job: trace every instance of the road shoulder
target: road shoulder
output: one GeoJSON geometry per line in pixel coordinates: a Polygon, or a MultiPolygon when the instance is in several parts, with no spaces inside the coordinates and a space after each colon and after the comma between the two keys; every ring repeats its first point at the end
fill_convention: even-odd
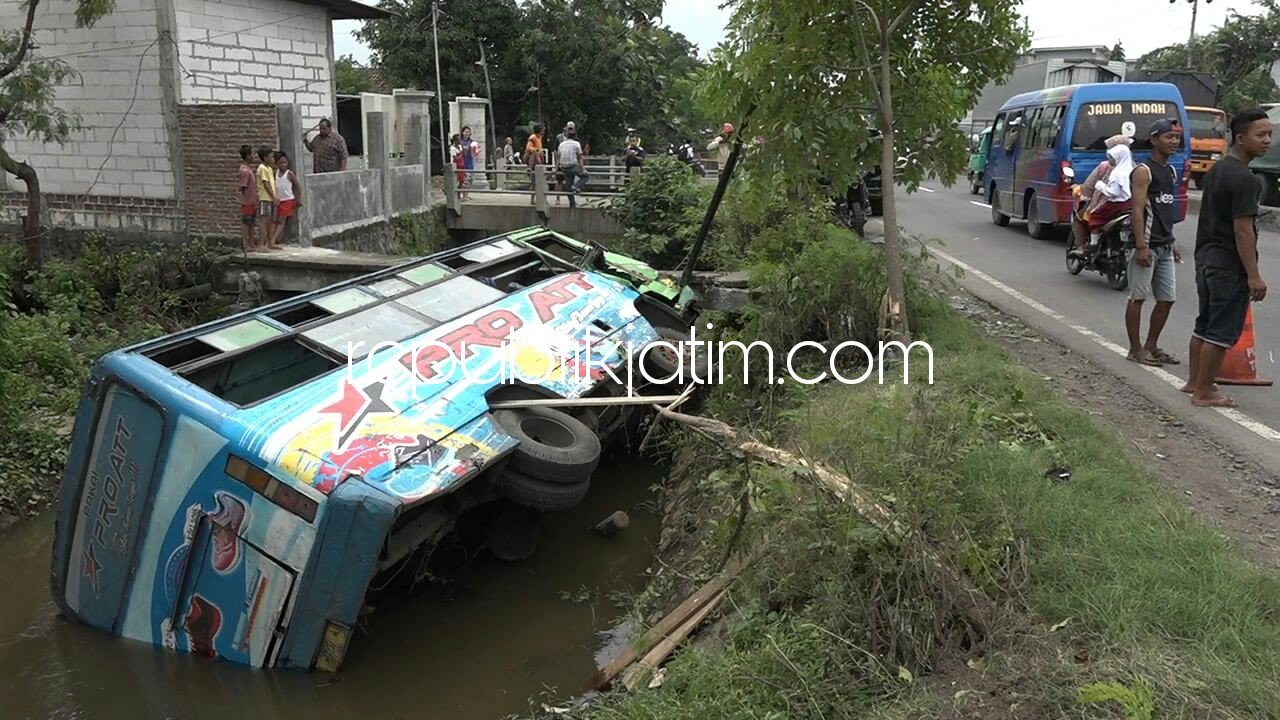
{"type": "Polygon", "coordinates": [[[1135,456],[1184,502],[1261,565],[1280,569],[1280,538],[1277,534],[1277,517],[1280,512],[1280,477],[1266,468],[1277,467],[1275,447],[1260,447],[1262,439],[1215,413],[1192,408],[1184,396],[1158,377],[1121,367],[1127,363],[1089,339],[971,277],[945,279],[950,304],[1025,367],[1048,381],[1058,394],[1130,442],[1135,456]]]}

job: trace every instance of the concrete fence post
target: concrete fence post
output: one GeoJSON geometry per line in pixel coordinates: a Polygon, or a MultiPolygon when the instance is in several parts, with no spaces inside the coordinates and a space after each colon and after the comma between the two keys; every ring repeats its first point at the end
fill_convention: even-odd
{"type": "Polygon", "coordinates": [[[456,215],[461,215],[462,210],[461,203],[458,192],[458,185],[455,173],[450,166],[446,166],[443,176],[443,183],[446,205],[447,208],[456,215]]]}
{"type": "Polygon", "coordinates": [[[407,120],[408,128],[406,135],[408,148],[411,154],[407,159],[410,164],[421,164],[423,168],[423,202],[428,208],[431,204],[431,196],[429,138],[430,129],[427,116],[420,113],[410,113],[407,120]]]}
{"type": "Polygon", "coordinates": [[[368,143],[365,149],[369,170],[375,174],[373,181],[379,183],[381,191],[381,214],[384,219],[389,221],[393,214],[391,198],[390,166],[388,144],[385,125],[385,113],[381,112],[366,112],[365,125],[368,143]]]}
{"type": "Polygon", "coordinates": [[[535,176],[534,180],[535,184],[535,207],[537,212],[545,217],[549,214],[548,190],[548,164],[538,164],[536,168],[535,176]]]}
{"type": "Polygon", "coordinates": [[[288,225],[281,240],[286,243],[294,243],[305,247],[311,245],[312,215],[312,205],[306,191],[306,177],[311,170],[303,141],[303,133],[307,129],[303,127],[299,108],[293,104],[279,104],[275,106],[279,147],[290,157],[290,168],[294,171],[302,198],[302,207],[295,212],[294,221],[288,225]]]}
{"type": "Polygon", "coordinates": [[[499,157],[495,157],[495,188],[500,191],[505,189],[506,181],[506,176],[505,172],[508,168],[505,158],[499,157]]]}

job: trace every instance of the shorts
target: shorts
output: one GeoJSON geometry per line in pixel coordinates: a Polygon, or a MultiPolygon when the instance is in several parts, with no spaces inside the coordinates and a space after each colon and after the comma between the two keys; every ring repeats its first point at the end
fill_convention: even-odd
{"type": "Polygon", "coordinates": [[[248,227],[252,227],[256,225],[257,211],[257,203],[241,204],[241,220],[244,226],[248,227]]]}
{"type": "Polygon", "coordinates": [[[296,200],[283,200],[278,203],[276,214],[276,218],[285,219],[295,216],[296,200]]]}
{"type": "Polygon", "coordinates": [[[271,201],[261,200],[258,204],[258,216],[262,218],[270,219],[274,217],[275,211],[275,203],[271,201]]]}
{"type": "Polygon", "coordinates": [[[1242,335],[1250,298],[1247,276],[1238,272],[1221,268],[1197,265],[1196,280],[1199,309],[1192,335],[1205,342],[1225,348],[1232,348],[1242,335]]]}
{"type": "Polygon", "coordinates": [[[1151,246],[1152,262],[1149,267],[1143,267],[1136,262],[1136,249],[1131,248],[1127,250],[1129,300],[1145,300],[1154,298],[1157,302],[1174,302],[1176,298],[1175,269],[1172,244],[1151,246]]]}

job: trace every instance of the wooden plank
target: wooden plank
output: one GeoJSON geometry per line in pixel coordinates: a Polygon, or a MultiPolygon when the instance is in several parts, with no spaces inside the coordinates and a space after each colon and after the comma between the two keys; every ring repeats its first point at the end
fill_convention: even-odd
{"type": "Polygon", "coordinates": [[[639,396],[566,398],[536,398],[515,400],[497,401],[488,404],[491,410],[536,407],[591,407],[660,404],[670,404],[680,399],[681,395],[648,396],[637,395],[639,396]]]}
{"type": "Polygon", "coordinates": [[[628,644],[621,653],[597,672],[591,680],[591,688],[599,690],[608,686],[620,672],[643,654],[647,653],[656,645],[670,635],[713,598],[721,595],[728,579],[727,575],[722,574],[711,579],[683,602],[643,636],[636,644],[628,644]]]}
{"type": "Polygon", "coordinates": [[[664,662],[685,639],[714,611],[726,594],[727,590],[721,589],[682,623],[675,630],[656,645],[636,664],[623,674],[623,683],[627,690],[631,691],[647,680],[651,672],[664,662]]]}

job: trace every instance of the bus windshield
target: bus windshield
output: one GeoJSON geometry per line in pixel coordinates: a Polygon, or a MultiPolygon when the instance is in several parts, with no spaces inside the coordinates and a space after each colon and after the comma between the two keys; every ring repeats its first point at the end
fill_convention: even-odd
{"type": "Polygon", "coordinates": [[[1179,110],[1176,104],[1164,101],[1119,101],[1084,103],[1079,108],[1072,135],[1072,149],[1076,151],[1106,151],[1106,139],[1121,133],[1135,138],[1131,148],[1135,151],[1149,150],[1151,145],[1146,133],[1147,128],[1157,120],[1164,118],[1178,118],[1179,110]]]}
{"type": "Polygon", "coordinates": [[[1222,111],[1213,111],[1188,109],[1187,112],[1192,138],[1221,140],[1227,138],[1227,129],[1222,111]]]}

